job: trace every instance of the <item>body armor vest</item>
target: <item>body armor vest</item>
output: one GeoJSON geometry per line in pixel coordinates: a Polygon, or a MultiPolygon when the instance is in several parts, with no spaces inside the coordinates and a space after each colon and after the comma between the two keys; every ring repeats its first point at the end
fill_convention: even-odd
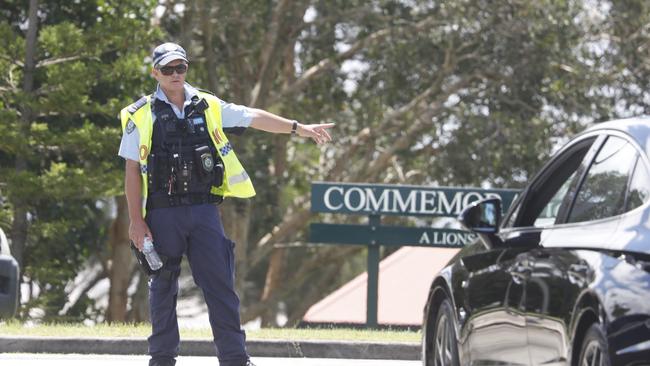
{"type": "MultiPolygon", "coordinates": [[[[159,207],[167,207],[189,201],[189,204],[203,203],[205,194],[199,194],[199,199],[192,201],[195,196],[189,193],[184,195],[169,194],[170,180],[173,176],[165,172],[170,172],[169,154],[166,134],[164,142],[159,144],[160,148],[159,154],[161,158],[149,159],[153,140],[153,124],[154,100],[149,96],[144,96],[138,100],[120,111],[120,120],[123,133],[128,133],[129,123],[133,123],[139,132],[139,162],[141,171],[143,204],[142,211],[142,217],[146,217],[147,209],[159,207]],[[151,196],[154,177],[156,181],[156,195],[151,196]],[[159,164],[163,165],[159,168],[164,174],[155,173],[155,166],[159,164]],[[150,176],[150,169],[154,169],[150,176]]],[[[199,91],[199,99],[191,106],[195,110],[202,110],[206,121],[209,137],[212,143],[207,145],[212,153],[215,148],[218,158],[212,162],[218,167],[218,160],[223,161],[223,178],[221,185],[217,186],[220,180],[218,174],[214,177],[215,183],[210,190],[209,200],[219,200],[223,197],[249,198],[255,196],[255,190],[250,178],[235,154],[231,144],[222,129],[221,110],[220,100],[211,93],[199,91]]],[[[186,115],[189,119],[197,112],[187,111],[186,115]]],[[[185,146],[181,139],[180,151],[185,146]]],[[[197,153],[200,159],[206,155],[197,153]]],[[[184,159],[188,160],[187,154],[183,154],[184,159]]],[[[209,161],[201,160],[205,162],[209,168],[209,161]]],[[[173,113],[171,118],[178,120],[173,113]]],[[[172,188],[178,187],[175,181],[172,188]]],[[[199,135],[203,132],[199,126],[199,135]]]]}
{"type": "Polygon", "coordinates": [[[205,100],[194,97],[191,104],[185,108],[185,118],[178,118],[169,104],[159,100],[155,100],[152,110],[156,118],[153,126],[151,152],[147,160],[148,169],[147,174],[150,193],[147,204],[147,208],[154,208],[213,202],[221,202],[221,196],[210,193],[212,186],[222,186],[224,174],[224,166],[211,140],[208,130],[205,113],[207,106],[205,100]]]}

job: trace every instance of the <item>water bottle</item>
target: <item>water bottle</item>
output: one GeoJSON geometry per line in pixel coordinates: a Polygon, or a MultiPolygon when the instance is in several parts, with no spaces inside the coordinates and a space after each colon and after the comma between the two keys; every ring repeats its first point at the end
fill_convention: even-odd
{"type": "Polygon", "coordinates": [[[155,250],[152,239],[145,235],[144,240],[143,249],[142,251],[151,269],[155,271],[161,268],[163,264],[159,256],[155,250]]]}

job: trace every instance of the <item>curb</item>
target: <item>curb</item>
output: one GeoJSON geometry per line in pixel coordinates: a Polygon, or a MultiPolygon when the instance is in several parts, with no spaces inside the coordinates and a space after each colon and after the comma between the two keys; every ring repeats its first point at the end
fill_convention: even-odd
{"type": "MultiPolygon", "coordinates": [[[[420,360],[421,347],[418,343],[386,342],[316,341],[260,340],[248,340],[246,344],[248,353],[254,357],[315,358],[377,359],[404,360],[420,360]]],[[[64,353],[87,354],[113,354],[118,355],[147,354],[148,346],[146,339],[134,338],[85,338],[63,337],[0,337],[0,353],[64,353]]],[[[182,340],[179,355],[184,356],[215,356],[216,352],[214,344],[211,340],[182,340]]]]}

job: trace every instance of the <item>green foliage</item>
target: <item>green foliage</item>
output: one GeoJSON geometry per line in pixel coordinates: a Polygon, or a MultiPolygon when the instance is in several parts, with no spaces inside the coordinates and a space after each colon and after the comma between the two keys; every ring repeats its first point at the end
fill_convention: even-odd
{"type": "MultiPolygon", "coordinates": [[[[4,106],[0,111],[0,133],[3,137],[0,153],[0,202],[4,202],[0,223],[8,234],[11,218],[10,210],[20,205],[27,209],[30,225],[23,259],[25,280],[40,287],[40,294],[21,310],[25,317],[34,306],[43,309],[45,318],[55,320],[67,299],[64,289],[90,256],[100,251],[106,240],[109,214],[98,202],[101,198],[121,194],[123,164],[116,154],[121,134],[120,124],[116,118],[119,109],[144,93],[151,84],[146,70],[142,66],[159,31],[149,25],[155,1],[119,1],[88,0],[80,2],[40,1],[34,90],[26,93],[23,88],[26,41],[23,27],[26,22],[27,2],[9,2],[0,13],[0,101],[4,106]],[[18,158],[26,160],[27,168],[19,174],[13,169],[18,158]],[[22,117],[27,109],[32,110],[33,120],[24,121],[22,117]]],[[[87,298],[67,312],[67,316],[79,320],[93,314],[93,305],[87,298]]]]}

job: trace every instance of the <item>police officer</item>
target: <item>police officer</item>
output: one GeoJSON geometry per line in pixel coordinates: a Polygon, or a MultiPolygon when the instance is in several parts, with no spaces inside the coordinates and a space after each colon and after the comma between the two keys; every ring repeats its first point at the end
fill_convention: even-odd
{"type": "Polygon", "coordinates": [[[275,133],[290,133],[309,138],[320,144],[332,140],[327,130],[334,124],[302,124],[265,111],[224,102],[212,94],[196,89],[184,81],[189,64],[185,50],[175,43],[164,43],[154,49],[151,74],[158,82],[157,90],[151,95],[143,97],[120,111],[123,135],[118,155],[126,159],[125,186],[130,219],[129,238],[142,251],[144,236],[153,238],[155,248],[166,264],[150,278],[149,293],[152,333],[148,339],[150,359],[149,365],[174,365],[179,349],[179,334],[176,312],[176,305],[181,258],[185,254],[189,262],[195,283],[202,289],[209,312],[209,317],[219,360],[221,366],[242,366],[251,364],[245,348],[245,334],[240,325],[239,300],[234,288],[234,245],[225,234],[216,205],[226,197],[248,198],[256,195],[251,180],[237,158],[225,132],[241,132],[248,127],[275,133]]]}

